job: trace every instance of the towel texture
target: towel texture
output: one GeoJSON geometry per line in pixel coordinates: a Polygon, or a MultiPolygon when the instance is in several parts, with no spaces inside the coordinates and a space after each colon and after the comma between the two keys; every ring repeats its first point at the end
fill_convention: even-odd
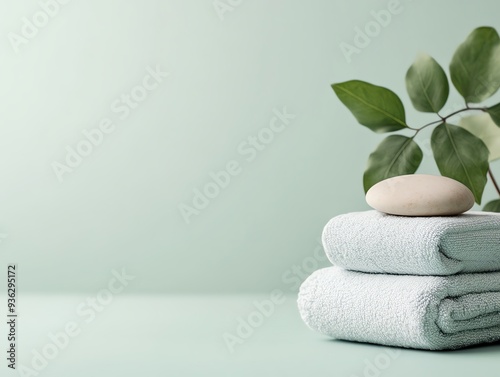
{"type": "Polygon", "coordinates": [[[449,276],[402,276],[379,274],[369,274],[346,270],[336,267],[328,267],[315,272],[301,285],[298,301],[299,311],[306,324],[314,330],[338,339],[382,344],[386,345],[435,350],[460,348],[476,344],[500,340],[500,272],[491,273],[464,274],[449,276]]]}
{"type": "Polygon", "coordinates": [[[366,272],[423,275],[449,275],[458,273],[492,271],[500,270],[500,215],[481,212],[470,212],[457,216],[435,217],[406,217],[387,215],[374,210],[346,214],[335,217],[328,222],[323,231],[322,239],[326,254],[333,264],[347,269],[366,272]]]}

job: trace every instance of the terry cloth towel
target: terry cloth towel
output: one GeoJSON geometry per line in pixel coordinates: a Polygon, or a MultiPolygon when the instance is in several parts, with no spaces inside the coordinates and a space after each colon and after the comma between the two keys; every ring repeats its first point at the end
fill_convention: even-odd
{"type": "Polygon", "coordinates": [[[330,220],[323,230],[322,239],[326,254],[332,263],[350,270],[368,272],[423,275],[448,275],[467,272],[479,272],[500,270],[500,215],[482,212],[470,212],[456,216],[434,217],[408,217],[389,215],[372,210],[339,215],[330,220]]]}
{"type": "Polygon", "coordinates": [[[345,270],[337,267],[329,267],[314,272],[301,286],[298,299],[298,306],[302,319],[310,328],[333,338],[403,347],[435,350],[460,348],[472,345],[500,340],[500,272],[455,275],[442,277],[426,276],[371,274],[345,270]]]}

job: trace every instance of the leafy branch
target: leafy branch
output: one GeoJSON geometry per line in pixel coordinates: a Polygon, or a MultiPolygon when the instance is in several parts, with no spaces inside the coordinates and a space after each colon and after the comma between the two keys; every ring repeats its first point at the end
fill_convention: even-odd
{"type": "MultiPolygon", "coordinates": [[[[469,105],[480,103],[489,98],[500,88],[500,39],[495,29],[488,27],[481,27],[474,30],[455,52],[449,67],[451,82],[455,88],[465,100],[465,107],[442,117],[439,113],[447,101],[449,94],[449,85],[445,70],[431,57],[424,54],[420,55],[407,71],[405,81],[408,94],[415,109],[422,112],[435,113],[439,119],[417,128],[408,126],[403,104],[399,97],[389,89],[358,80],[354,80],[333,84],[332,88],[340,100],[351,112],[359,123],[378,133],[392,132],[406,129],[414,131],[413,136],[392,135],[385,138],[370,155],[363,178],[363,183],[365,191],[381,180],[399,175],[415,173],[420,165],[423,158],[422,151],[414,139],[417,134],[428,127],[435,126],[431,138],[431,146],[434,158],[441,174],[463,183],[473,192],[476,202],[480,204],[488,174],[499,195],[500,190],[489,166],[491,159],[491,140],[486,136],[487,125],[482,127],[455,125],[448,122],[451,117],[464,112],[482,112],[487,114],[489,122],[494,123],[500,130],[500,103],[490,107],[469,105]]],[[[484,209],[500,212],[500,199],[487,204],[484,209]]]]}
{"type": "Polygon", "coordinates": [[[409,129],[417,131],[416,132],[414,136],[415,136],[422,130],[430,126],[435,124],[444,122],[449,118],[463,112],[473,110],[479,110],[484,112],[488,111],[486,107],[471,107],[467,105],[466,107],[459,110],[453,112],[443,117],[438,114],[440,118],[440,120],[433,121],[419,128],[413,128],[408,126],[409,129]]]}

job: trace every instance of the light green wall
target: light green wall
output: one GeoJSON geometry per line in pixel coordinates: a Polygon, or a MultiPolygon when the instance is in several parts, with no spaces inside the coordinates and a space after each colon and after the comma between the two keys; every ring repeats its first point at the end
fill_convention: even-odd
{"type": "MultiPolygon", "coordinates": [[[[269,1],[263,0],[243,1],[219,18],[211,0],[185,1],[136,0],[71,0],[15,53],[8,36],[10,32],[21,33],[22,17],[32,18],[40,8],[36,1],[1,4],[0,115],[0,232],[7,235],[0,245],[3,262],[18,262],[22,291],[92,291],[101,287],[113,268],[125,268],[137,277],[130,292],[268,292],[278,287],[293,290],[301,274],[294,266],[316,267],[313,255],[323,226],[334,214],[367,209],[360,181],[367,157],[382,137],[359,125],[333,94],[330,83],[358,78],[391,88],[404,98],[409,122],[417,126],[431,119],[412,110],[404,89],[404,73],[419,51],[426,51],[446,67],[456,46],[477,26],[489,25],[500,29],[498,1],[452,1],[400,0],[399,11],[349,63],[339,47],[342,42],[352,44],[356,27],[363,29],[374,19],[370,12],[386,9],[391,1],[269,1]],[[82,130],[95,128],[108,117],[116,128],[70,173],[64,174],[60,184],[52,168],[53,161],[64,163],[67,145],[74,147],[83,139],[82,130]],[[237,173],[226,187],[187,225],[178,209],[179,203],[190,204],[196,188],[201,189],[212,180],[209,173],[221,171],[229,162],[237,173]],[[143,81],[149,68],[159,66],[170,74],[129,114],[111,111],[111,104],[143,81]],[[251,162],[248,147],[239,145],[269,125],[275,108],[296,115],[251,162]]],[[[436,173],[428,148],[421,172],[436,173]]],[[[460,100],[455,94],[449,99],[450,108],[460,100]]],[[[419,139],[428,144],[429,133],[419,139]]],[[[494,198],[488,187],[487,198],[494,198]]]]}

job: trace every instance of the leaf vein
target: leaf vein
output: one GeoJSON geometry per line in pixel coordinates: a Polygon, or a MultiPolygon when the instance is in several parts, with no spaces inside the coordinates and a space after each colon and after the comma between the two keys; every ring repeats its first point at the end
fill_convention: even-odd
{"type": "Polygon", "coordinates": [[[407,127],[406,123],[397,118],[393,115],[387,112],[380,108],[374,106],[368,102],[357,96],[353,93],[341,87],[338,87],[338,88],[354,98],[358,100],[367,106],[383,114],[397,122],[397,123],[403,125],[401,126],[407,127]]]}

